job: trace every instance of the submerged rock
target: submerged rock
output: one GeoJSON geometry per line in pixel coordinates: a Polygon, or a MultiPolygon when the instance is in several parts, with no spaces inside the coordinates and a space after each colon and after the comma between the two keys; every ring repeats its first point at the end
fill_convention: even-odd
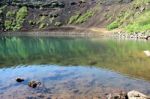
{"type": "Polygon", "coordinates": [[[107,97],[107,99],[128,99],[127,94],[128,93],[122,92],[121,93],[117,93],[109,94],[105,97],[107,97]]]}
{"type": "Polygon", "coordinates": [[[36,88],[37,86],[41,85],[41,82],[34,81],[30,81],[28,84],[29,87],[36,88]]]}
{"type": "Polygon", "coordinates": [[[127,95],[128,97],[128,99],[150,99],[150,96],[146,96],[146,95],[137,91],[133,90],[134,91],[129,91],[127,95]]]}
{"type": "Polygon", "coordinates": [[[25,80],[22,78],[16,78],[16,81],[19,82],[23,82],[25,80]]]}

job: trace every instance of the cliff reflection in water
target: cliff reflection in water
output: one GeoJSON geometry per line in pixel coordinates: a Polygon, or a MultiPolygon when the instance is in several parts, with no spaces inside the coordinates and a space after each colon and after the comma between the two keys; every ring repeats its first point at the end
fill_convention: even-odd
{"type": "Polygon", "coordinates": [[[149,74],[150,68],[149,63],[150,65],[150,58],[146,57],[143,52],[145,50],[150,50],[150,42],[138,41],[128,41],[106,40],[94,39],[74,38],[61,38],[41,37],[1,37],[0,40],[0,64],[1,68],[7,68],[19,65],[20,64],[24,64],[22,65],[29,64],[54,64],[67,66],[71,65],[76,66],[78,65],[83,66],[94,66],[106,68],[125,74],[139,78],[144,78],[142,79],[150,80],[150,76],[149,74]]]}

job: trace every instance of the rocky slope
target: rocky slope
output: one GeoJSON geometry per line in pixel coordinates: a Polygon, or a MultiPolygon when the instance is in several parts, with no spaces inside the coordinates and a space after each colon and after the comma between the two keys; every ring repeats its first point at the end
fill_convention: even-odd
{"type": "Polygon", "coordinates": [[[85,28],[90,27],[107,28],[109,30],[115,29],[116,28],[120,28],[126,31],[131,32],[141,31],[145,31],[150,29],[150,0],[1,0],[0,3],[0,29],[4,31],[16,31],[20,30],[24,31],[41,30],[47,30],[54,27],[68,26],[72,25],[74,26],[85,27],[85,28]]]}

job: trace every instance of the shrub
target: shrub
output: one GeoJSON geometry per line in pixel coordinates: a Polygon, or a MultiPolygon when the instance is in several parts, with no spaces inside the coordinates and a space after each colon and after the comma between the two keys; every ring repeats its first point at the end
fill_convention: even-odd
{"type": "Polygon", "coordinates": [[[39,27],[39,29],[45,28],[46,24],[45,23],[41,23],[39,27]]]}
{"type": "Polygon", "coordinates": [[[4,25],[6,30],[8,30],[12,29],[12,21],[8,20],[5,20],[5,21],[4,25]]]}
{"type": "Polygon", "coordinates": [[[78,14],[76,15],[71,17],[68,23],[70,24],[75,23],[75,21],[81,16],[78,14]]]}
{"type": "Polygon", "coordinates": [[[38,20],[36,24],[38,24],[43,23],[46,18],[46,16],[41,16],[39,20],[38,20]]]}
{"type": "Polygon", "coordinates": [[[20,8],[17,13],[16,16],[16,20],[22,20],[27,16],[28,10],[27,12],[27,7],[23,6],[25,7],[20,8]]]}
{"type": "Polygon", "coordinates": [[[93,11],[88,11],[82,15],[77,19],[75,23],[77,24],[85,22],[91,17],[95,14],[94,13],[93,11]]]}
{"type": "Polygon", "coordinates": [[[93,11],[86,11],[85,13],[81,15],[79,14],[76,15],[71,17],[68,23],[70,24],[75,23],[73,24],[78,24],[86,22],[89,18],[93,16],[95,12],[93,11]]]}
{"type": "Polygon", "coordinates": [[[22,7],[16,12],[18,13],[16,13],[12,11],[8,11],[6,15],[7,20],[5,21],[4,25],[6,30],[15,30],[13,31],[18,30],[22,28],[23,21],[24,22],[26,15],[27,17],[28,10],[27,12],[27,7],[22,7]],[[13,22],[12,20],[13,18],[13,22]]]}

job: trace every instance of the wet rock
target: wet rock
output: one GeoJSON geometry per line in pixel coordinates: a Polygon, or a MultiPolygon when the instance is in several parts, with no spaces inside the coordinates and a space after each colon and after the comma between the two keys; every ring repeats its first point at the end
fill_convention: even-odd
{"type": "Polygon", "coordinates": [[[28,84],[29,87],[36,88],[37,86],[41,85],[41,82],[34,81],[30,81],[28,84]]]}
{"type": "Polygon", "coordinates": [[[137,91],[133,90],[134,91],[129,91],[127,95],[128,97],[128,99],[150,99],[150,96],[146,96],[146,95],[137,91]]]}
{"type": "Polygon", "coordinates": [[[150,40],[150,36],[148,36],[144,39],[149,40],[150,40]]]}
{"type": "Polygon", "coordinates": [[[25,80],[22,78],[16,78],[16,81],[19,82],[23,82],[25,80]]]}
{"type": "Polygon", "coordinates": [[[150,57],[150,51],[149,50],[145,50],[144,53],[147,57],[150,57]]]}

